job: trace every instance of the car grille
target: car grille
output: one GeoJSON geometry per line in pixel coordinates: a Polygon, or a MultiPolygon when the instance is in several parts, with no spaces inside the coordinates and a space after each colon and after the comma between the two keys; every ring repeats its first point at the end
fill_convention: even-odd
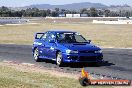
{"type": "Polygon", "coordinates": [[[86,51],[80,51],[80,53],[95,53],[95,51],[88,51],[84,50],[86,51]]]}
{"type": "Polygon", "coordinates": [[[97,57],[93,56],[80,56],[79,61],[94,61],[98,59],[97,57]]]}

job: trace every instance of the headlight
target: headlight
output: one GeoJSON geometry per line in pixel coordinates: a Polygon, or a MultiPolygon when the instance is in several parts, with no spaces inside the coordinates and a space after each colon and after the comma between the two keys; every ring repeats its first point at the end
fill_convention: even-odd
{"type": "Polygon", "coordinates": [[[97,50],[99,51],[95,51],[95,53],[102,53],[102,50],[97,50]]]}
{"type": "Polygon", "coordinates": [[[68,50],[67,50],[66,49],[66,53],[71,54],[69,53],[76,54],[78,53],[78,51],[68,50]]]}

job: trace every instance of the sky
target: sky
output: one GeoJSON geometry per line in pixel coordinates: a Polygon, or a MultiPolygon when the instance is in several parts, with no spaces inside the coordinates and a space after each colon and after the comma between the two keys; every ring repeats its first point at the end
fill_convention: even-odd
{"type": "Polygon", "coordinates": [[[44,4],[59,5],[68,4],[72,3],[85,2],[100,3],[107,5],[120,5],[127,4],[131,6],[132,6],[132,0],[0,0],[0,6],[16,7],[29,6],[27,5],[38,4],[44,4]]]}

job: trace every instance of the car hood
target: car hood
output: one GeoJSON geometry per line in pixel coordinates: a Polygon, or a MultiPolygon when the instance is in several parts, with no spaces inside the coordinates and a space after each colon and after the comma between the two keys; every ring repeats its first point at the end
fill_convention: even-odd
{"type": "Polygon", "coordinates": [[[77,51],[86,50],[92,50],[90,51],[98,50],[102,50],[100,48],[92,44],[88,44],[82,43],[83,44],[78,43],[80,44],[76,43],[74,44],[60,44],[61,46],[67,48],[71,50],[79,50],[77,51]]]}

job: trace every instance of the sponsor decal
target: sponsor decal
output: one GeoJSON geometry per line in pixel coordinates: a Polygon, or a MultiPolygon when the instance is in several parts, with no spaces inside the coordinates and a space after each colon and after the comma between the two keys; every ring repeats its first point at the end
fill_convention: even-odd
{"type": "Polygon", "coordinates": [[[92,78],[89,73],[84,70],[84,68],[82,68],[81,75],[81,77],[79,77],[79,81],[82,86],[95,85],[119,85],[117,86],[122,85],[131,85],[131,81],[130,80],[118,79],[92,79],[92,78]]]}
{"type": "Polygon", "coordinates": [[[49,48],[52,50],[54,50],[54,48],[52,47],[49,48]]]}
{"type": "Polygon", "coordinates": [[[65,34],[74,34],[72,33],[62,33],[65,34]]]}
{"type": "Polygon", "coordinates": [[[42,45],[42,43],[36,42],[33,43],[37,45],[42,45]]]}

